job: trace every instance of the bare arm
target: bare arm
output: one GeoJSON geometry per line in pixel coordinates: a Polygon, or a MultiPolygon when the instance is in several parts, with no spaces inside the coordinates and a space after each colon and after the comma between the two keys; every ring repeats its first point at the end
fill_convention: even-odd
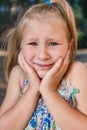
{"type": "Polygon", "coordinates": [[[55,120],[60,126],[63,130],[86,130],[87,128],[87,116],[83,114],[79,111],[78,110],[71,107],[57,92],[48,92],[46,90],[46,93],[44,92],[43,95],[43,97],[45,101],[50,112],[54,118],[55,120]],[[48,93],[48,95],[46,95],[47,92],[48,93]]]}
{"type": "MultiPolygon", "coordinates": [[[[85,100],[87,97],[87,70],[83,65],[78,63],[78,64],[73,66],[71,69],[75,68],[74,69],[74,71],[71,75],[71,79],[73,80],[71,80],[74,86],[75,86],[79,89],[79,93],[76,98],[77,98],[77,102],[78,104],[76,109],[72,108],[57,92],[55,88],[56,88],[56,87],[55,83],[51,84],[50,83],[51,81],[52,83],[52,77],[50,82],[50,79],[50,78],[47,79],[49,79],[49,83],[46,83],[46,85],[44,81],[41,86],[43,89],[43,90],[41,89],[41,92],[44,99],[50,112],[54,118],[55,120],[60,126],[63,130],[86,130],[87,128],[87,105],[85,100]],[[43,85],[44,84],[44,87],[43,85]]],[[[60,72],[61,68],[59,71],[60,72]]],[[[51,76],[47,76],[49,77],[51,76]]],[[[48,78],[46,77],[44,77],[46,78],[48,78]]],[[[45,81],[45,79],[43,80],[45,81]]],[[[54,81],[53,79],[53,83],[54,81]]]]}
{"type": "Polygon", "coordinates": [[[35,108],[37,102],[38,96],[39,95],[35,93],[30,91],[31,90],[27,90],[23,95],[17,102],[15,105],[10,108],[0,116],[0,129],[7,130],[11,130],[9,129],[16,130],[20,130],[24,129],[28,122],[35,108]]]}
{"type": "Polygon", "coordinates": [[[34,110],[37,103],[38,97],[38,90],[34,89],[28,87],[28,88],[21,97],[19,96],[20,90],[20,84],[18,80],[19,80],[19,77],[21,77],[22,73],[19,72],[19,69],[17,69],[18,67],[12,71],[9,81],[8,86],[6,97],[1,107],[0,112],[0,129],[3,130],[20,130],[24,129],[24,128],[28,122],[34,110]]]}

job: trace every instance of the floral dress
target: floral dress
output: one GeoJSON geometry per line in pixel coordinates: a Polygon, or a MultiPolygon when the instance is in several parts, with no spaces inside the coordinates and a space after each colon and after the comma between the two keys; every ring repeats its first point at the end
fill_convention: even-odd
{"type": "MultiPolygon", "coordinates": [[[[52,116],[49,112],[47,108],[46,104],[42,98],[41,98],[37,100],[39,101],[38,102],[35,110],[32,115],[32,116],[27,125],[25,129],[23,130],[62,130],[60,127],[55,121],[52,116]]],[[[73,87],[71,85],[69,88],[64,78],[63,79],[61,83],[61,88],[57,90],[60,95],[73,107],[77,106],[76,105],[76,103],[75,94],[78,93],[78,89],[76,89],[73,87]]],[[[24,90],[24,85],[25,87],[28,81],[26,78],[24,81],[23,88],[24,90]]]]}

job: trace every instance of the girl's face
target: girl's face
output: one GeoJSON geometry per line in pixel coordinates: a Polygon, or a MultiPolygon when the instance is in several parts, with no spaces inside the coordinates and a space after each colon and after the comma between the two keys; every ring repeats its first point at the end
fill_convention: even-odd
{"type": "Polygon", "coordinates": [[[21,45],[22,51],[25,58],[28,64],[30,64],[35,70],[40,78],[43,78],[45,74],[49,71],[58,60],[61,56],[62,57],[64,58],[68,49],[68,45],[69,45],[67,38],[67,35],[66,26],[63,21],[59,20],[58,22],[46,21],[40,21],[33,19],[35,20],[30,20],[26,26],[23,35],[21,45]]]}

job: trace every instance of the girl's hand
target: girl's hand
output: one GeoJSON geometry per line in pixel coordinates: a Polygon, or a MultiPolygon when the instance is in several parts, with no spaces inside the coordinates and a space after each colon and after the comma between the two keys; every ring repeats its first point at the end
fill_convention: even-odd
{"type": "Polygon", "coordinates": [[[67,70],[67,69],[69,65],[69,51],[68,51],[64,59],[63,58],[59,58],[58,60],[52,68],[52,69],[47,72],[41,83],[40,87],[40,91],[42,94],[45,90],[45,92],[50,91],[56,91],[60,82],[64,75],[67,70]]]}
{"type": "Polygon", "coordinates": [[[21,67],[26,74],[28,79],[29,79],[29,87],[31,90],[39,92],[40,80],[37,74],[34,69],[35,68],[33,68],[28,64],[23,55],[21,51],[18,57],[18,62],[21,67]]]}

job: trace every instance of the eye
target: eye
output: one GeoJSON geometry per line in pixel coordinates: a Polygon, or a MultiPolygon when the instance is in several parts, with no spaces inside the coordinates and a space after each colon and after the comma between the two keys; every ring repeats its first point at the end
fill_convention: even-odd
{"type": "Polygon", "coordinates": [[[28,45],[35,46],[37,46],[37,43],[35,42],[31,42],[29,43],[28,44],[28,45]]]}
{"type": "Polygon", "coordinates": [[[49,46],[55,46],[59,44],[55,42],[51,42],[50,41],[49,46]]]}

